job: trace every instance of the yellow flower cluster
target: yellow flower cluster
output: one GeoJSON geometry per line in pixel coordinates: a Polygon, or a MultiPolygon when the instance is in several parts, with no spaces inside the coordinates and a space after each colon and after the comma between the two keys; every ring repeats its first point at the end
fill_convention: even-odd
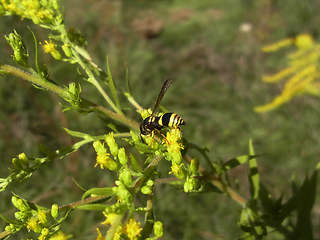
{"type": "Polygon", "coordinates": [[[47,24],[53,24],[57,15],[57,11],[59,7],[57,0],[41,0],[43,1],[37,0],[0,0],[0,7],[2,7],[6,14],[19,15],[22,19],[27,18],[32,20],[36,24],[44,23],[47,24]]]}
{"type": "Polygon", "coordinates": [[[134,240],[138,238],[139,237],[142,230],[142,228],[140,226],[140,222],[135,222],[137,221],[133,218],[131,218],[126,225],[124,229],[125,234],[127,235],[130,240],[134,240]]]}
{"type": "Polygon", "coordinates": [[[167,146],[167,151],[171,161],[177,164],[179,164],[180,163],[182,159],[181,151],[183,148],[183,144],[179,141],[181,141],[181,130],[178,128],[172,128],[167,132],[166,136],[167,142],[166,140],[167,146]]]}
{"type": "Polygon", "coordinates": [[[49,240],[66,240],[72,237],[73,236],[68,235],[70,236],[66,236],[63,232],[60,231],[58,232],[51,237],[50,238],[49,240]]]}
{"type": "Polygon", "coordinates": [[[45,212],[42,210],[38,209],[38,212],[36,217],[33,217],[28,220],[27,224],[27,228],[29,231],[31,230],[35,232],[39,233],[47,223],[47,218],[45,212]]]}
{"type": "MultiPolygon", "coordinates": [[[[113,238],[115,240],[120,240],[121,236],[121,234],[123,234],[127,235],[128,239],[132,240],[136,240],[141,234],[142,229],[140,225],[140,222],[137,222],[134,218],[130,218],[126,225],[123,228],[122,224],[118,226],[117,230],[113,238]]],[[[118,215],[114,213],[105,213],[106,212],[103,213],[106,218],[107,219],[103,222],[101,223],[104,225],[112,225],[113,221],[118,215]]],[[[98,236],[96,239],[96,240],[100,240],[105,239],[102,235],[99,229],[97,227],[98,236]]]]}
{"type": "MultiPolygon", "coordinates": [[[[95,167],[99,165],[101,169],[102,169],[106,168],[112,171],[114,171],[118,170],[118,166],[119,167],[116,161],[110,157],[110,155],[104,145],[105,144],[100,141],[95,141],[94,140],[93,145],[97,154],[95,167]]],[[[113,153],[115,152],[114,147],[112,149],[109,145],[111,153],[113,153]]],[[[107,135],[110,136],[107,138],[113,138],[113,135],[111,134],[107,135]]],[[[108,144],[110,142],[106,140],[108,144]]]]}
{"type": "Polygon", "coordinates": [[[319,79],[320,73],[319,69],[320,53],[320,44],[315,43],[310,35],[302,34],[293,39],[286,39],[274,44],[264,47],[262,51],[275,51],[283,47],[292,45],[296,46],[297,50],[287,56],[288,67],[273,75],[263,77],[263,81],[272,83],[282,80],[286,80],[281,94],[273,99],[273,101],[267,104],[255,108],[255,111],[259,112],[263,112],[275,109],[277,107],[291,100],[295,96],[299,94],[306,94],[304,93],[320,96],[319,79]]]}

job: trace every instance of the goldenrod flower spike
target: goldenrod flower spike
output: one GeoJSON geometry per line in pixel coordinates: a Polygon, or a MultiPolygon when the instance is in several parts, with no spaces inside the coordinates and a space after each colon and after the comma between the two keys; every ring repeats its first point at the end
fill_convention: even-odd
{"type": "Polygon", "coordinates": [[[311,36],[307,34],[301,34],[296,37],[295,44],[299,49],[307,49],[313,47],[315,45],[313,40],[311,36]]]}
{"type": "Polygon", "coordinates": [[[277,82],[281,80],[287,80],[280,95],[275,98],[272,102],[255,108],[254,110],[258,112],[263,112],[272,110],[281,105],[291,100],[295,96],[299,94],[307,93],[318,96],[320,95],[319,83],[320,70],[319,72],[320,52],[320,45],[315,43],[310,35],[306,34],[302,34],[293,39],[286,39],[278,42],[272,45],[267,46],[262,49],[265,51],[273,51],[277,50],[281,47],[292,44],[297,48],[296,52],[288,54],[288,66],[277,74],[263,77],[263,81],[268,82],[277,82]]]}
{"type": "Polygon", "coordinates": [[[262,50],[262,51],[266,52],[270,52],[280,50],[278,49],[282,48],[292,45],[294,43],[294,39],[292,38],[288,38],[277,42],[263,47],[262,50]]]}

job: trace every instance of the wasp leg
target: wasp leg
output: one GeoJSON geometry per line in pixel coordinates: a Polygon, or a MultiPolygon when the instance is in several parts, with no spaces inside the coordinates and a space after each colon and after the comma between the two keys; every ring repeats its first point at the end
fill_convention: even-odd
{"type": "Polygon", "coordinates": [[[154,138],[154,131],[152,131],[151,134],[151,138],[152,138],[148,148],[150,148],[152,145],[154,138]]]}
{"type": "Polygon", "coordinates": [[[143,138],[141,133],[140,132],[140,137],[142,142],[145,143],[144,139],[143,138]]]}
{"type": "Polygon", "coordinates": [[[160,130],[156,129],[155,130],[164,138],[168,145],[170,145],[170,143],[167,138],[166,138],[164,134],[162,134],[160,130]]]}

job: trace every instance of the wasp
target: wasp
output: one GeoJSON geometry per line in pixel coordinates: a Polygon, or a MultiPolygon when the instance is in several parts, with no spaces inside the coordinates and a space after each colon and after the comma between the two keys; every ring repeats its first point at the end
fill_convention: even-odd
{"type": "Polygon", "coordinates": [[[177,114],[175,113],[166,113],[159,116],[154,116],[155,113],[165,93],[169,87],[173,80],[167,79],[164,83],[159,94],[153,110],[151,115],[143,120],[140,125],[140,135],[151,135],[153,138],[155,130],[156,131],[158,132],[163,136],[160,131],[163,127],[177,127],[181,125],[185,125],[186,124],[184,120],[177,114]]]}

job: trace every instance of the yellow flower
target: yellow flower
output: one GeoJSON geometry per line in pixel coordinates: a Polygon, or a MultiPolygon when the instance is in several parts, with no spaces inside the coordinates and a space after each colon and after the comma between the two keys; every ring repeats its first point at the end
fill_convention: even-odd
{"type": "Polygon", "coordinates": [[[48,53],[49,53],[56,50],[55,48],[56,46],[52,41],[51,39],[49,42],[46,40],[45,39],[45,44],[43,45],[42,46],[45,52],[48,53]]]}
{"type": "Polygon", "coordinates": [[[111,224],[109,225],[111,225],[116,217],[117,217],[117,214],[115,213],[109,213],[103,212],[103,213],[106,218],[106,220],[100,224],[107,225],[111,224]]]}
{"type": "Polygon", "coordinates": [[[294,39],[290,38],[286,38],[288,39],[284,39],[275,43],[265,46],[262,49],[262,51],[266,52],[270,52],[278,50],[281,48],[289,46],[294,42],[294,39]]]}
{"type": "Polygon", "coordinates": [[[313,46],[314,46],[314,42],[311,36],[307,34],[301,34],[296,37],[295,44],[299,49],[307,49],[313,46]]]}
{"type": "Polygon", "coordinates": [[[95,167],[99,164],[101,169],[107,168],[112,171],[114,171],[118,170],[119,166],[118,165],[114,160],[110,158],[110,154],[108,153],[104,153],[102,154],[98,154],[96,158],[96,162],[95,167]]]}
{"type": "Polygon", "coordinates": [[[61,231],[59,231],[59,232],[55,234],[51,237],[50,238],[49,240],[67,240],[67,239],[72,237],[71,235],[67,236],[61,231]]]}
{"type": "Polygon", "coordinates": [[[168,131],[166,137],[167,141],[167,149],[168,155],[170,159],[168,159],[174,162],[174,163],[179,164],[181,161],[182,160],[181,149],[183,149],[183,146],[181,142],[180,144],[181,136],[181,132],[179,128],[173,128],[168,131]]]}
{"type": "Polygon", "coordinates": [[[38,221],[37,218],[33,217],[34,218],[30,218],[27,222],[27,229],[30,231],[31,230],[37,233],[41,232],[41,226],[40,226],[38,221]]]}
{"type": "Polygon", "coordinates": [[[142,230],[142,228],[140,226],[140,222],[135,222],[137,221],[133,218],[131,218],[126,225],[124,231],[127,235],[130,240],[134,240],[137,239],[140,234],[142,230]]]}
{"type": "MultiPolygon", "coordinates": [[[[288,66],[275,75],[269,76],[264,76],[263,80],[267,82],[276,82],[280,80],[284,80],[288,81],[285,83],[281,94],[273,99],[273,101],[267,104],[260,106],[256,107],[254,110],[258,112],[262,112],[272,110],[281,105],[291,100],[296,95],[308,93],[316,96],[320,95],[319,83],[320,69],[319,71],[320,51],[320,44],[315,44],[311,36],[306,34],[301,34],[294,39],[293,44],[297,47],[296,51],[292,53],[287,55],[287,64],[288,66]]],[[[279,42],[272,47],[270,44],[269,49],[278,50],[275,46],[279,45],[279,42]]],[[[288,39],[283,41],[283,45],[288,40],[288,39]]]]}
{"type": "Polygon", "coordinates": [[[102,235],[99,229],[100,228],[96,228],[96,229],[98,233],[98,238],[97,236],[96,240],[105,240],[105,237],[103,236],[102,235]]]}
{"type": "Polygon", "coordinates": [[[152,110],[150,109],[144,109],[139,112],[143,120],[144,119],[148,117],[152,114],[152,110]]]}
{"type": "Polygon", "coordinates": [[[105,168],[103,167],[107,167],[109,161],[111,160],[109,156],[111,155],[108,153],[104,153],[102,154],[98,154],[96,158],[96,162],[95,167],[98,165],[100,165],[100,168],[103,169],[105,168]]]}
{"type": "Polygon", "coordinates": [[[9,12],[11,14],[19,15],[22,19],[27,18],[31,19],[35,24],[44,23],[54,24],[54,20],[57,16],[60,16],[59,12],[53,6],[54,2],[52,1],[27,0],[19,1],[11,1],[1,0],[0,2],[2,5],[5,11],[9,12]],[[6,3],[9,2],[11,3],[6,3]]]}
{"type": "Polygon", "coordinates": [[[46,214],[45,211],[38,209],[38,215],[39,223],[44,224],[42,225],[46,225],[48,221],[47,220],[46,214]]]}
{"type": "Polygon", "coordinates": [[[171,173],[170,171],[169,174],[173,173],[178,179],[185,179],[186,177],[186,172],[183,164],[178,164],[172,163],[171,169],[171,173]]]}
{"type": "Polygon", "coordinates": [[[38,240],[46,240],[49,233],[49,229],[47,228],[43,228],[41,231],[41,235],[39,236],[38,240]]]}
{"type": "Polygon", "coordinates": [[[45,44],[42,44],[43,49],[45,53],[50,53],[54,58],[58,60],[61,59],[61,54],[56,50],[56,46],[51,39],[49,42],[46,40],[45,39],[45,44]]]}
{"type": "Polygon", "coordinates": [[[296,69],[295,67],[289,67],[287,68],[286,68],[279,72],[273,75],[269,76],[263,76],[262,79],[263,81],[268,82],[276,82],[282,80],[286,77],[293,73],[296,69]]]}

